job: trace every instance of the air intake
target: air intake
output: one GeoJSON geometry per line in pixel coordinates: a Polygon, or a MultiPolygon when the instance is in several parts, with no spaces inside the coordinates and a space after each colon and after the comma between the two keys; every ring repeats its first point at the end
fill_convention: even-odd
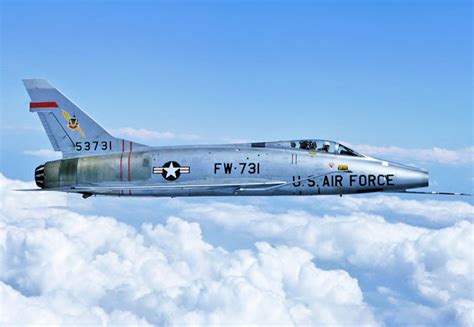
{"type": "Polygon", "coordinates": [[[35,181],[37,186],[41,188],[44,188],[45,174],[44,175],[45,165],[39,165],[35,170],[35,181]]]}

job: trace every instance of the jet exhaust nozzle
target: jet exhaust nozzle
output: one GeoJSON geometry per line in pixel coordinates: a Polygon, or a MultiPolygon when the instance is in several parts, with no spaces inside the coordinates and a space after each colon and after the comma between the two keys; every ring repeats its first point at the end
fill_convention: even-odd
{"type": "Polygon", "coordinates": [[[43,188],[44,188],[45,176],[45,166],[46,165],[42,164],[35,169],[35,182],[38,187],[43,188]]]}

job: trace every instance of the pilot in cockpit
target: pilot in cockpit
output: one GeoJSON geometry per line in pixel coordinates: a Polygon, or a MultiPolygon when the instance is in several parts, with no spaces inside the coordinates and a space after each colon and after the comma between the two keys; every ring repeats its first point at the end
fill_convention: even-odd
{"type": "Polygon", "coordinates": [[[329,142],[324,142],[323,147],[321,150],[327,153],[329,152],[330,146],[329,142]]]}

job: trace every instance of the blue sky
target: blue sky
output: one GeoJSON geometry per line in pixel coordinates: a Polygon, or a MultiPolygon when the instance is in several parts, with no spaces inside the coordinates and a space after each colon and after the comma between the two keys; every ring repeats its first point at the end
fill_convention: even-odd
{"type": "MultiPolygon", "coordinates": [[[[226,142],[236,140],[272,140],[310,137],[342,140],[353,144],[392,145],[408,148],[438,147],[456,149],[472,145],[471,15],[469,2],[438,1],[433,3],[396,1],[379,3],[367,1],[300,3],[272,2],[260,4],[252,2],[202,3],[137,2],[132,5],[126,2],[62,2],[4,1],[2,49],[2,124],[9,126],[39,127],[37,118],[27,112],[28,99],[20,80],[26,77],[45,77],[109,129],[129,127],[196,135],[195,143],[226,142]]],[[[4,152],[13,157],[19,148],[28,149],[48,147],[45,135],[18,135],[18,129],[2,131],[4,152]]],[[[3,161],[11,175],[25,178],[26,165],[12,165],[3,161]]],[[[153,140],[152,144],[189,143],[185,140],[153,140]]]]}
{"type": "Polygon", "coordinates": [[[230,300],[226,294],[214,294],[211,285],[218,283],[222,290],[232,290],[225,270],[214,271],[208,265],[224,267],[243,259],[270,262],[292,248],[295,267],[308,268],[317,285],[302,279],[288,286],[284,280],[297,278],[281,267],[281,281],[254,278],[268,271],[264,263],[253,273],[236,272],[257,289],[280,283],[283,289],[269,287],[272,294],[285,294],[289,302],[275,303],[268,294],[253,294],[264,313],[266,304],[294,307],[291,322],[326,324],[317,317],[330,317],[333,324],[344,324],[340,316],[359,323],[397,325],[469,325],[469,308],[474,308],[472,296],[474,202],[470,199],[375,195],[371,196],[269,199],[265,198],[175,200],[90,198],[86,201],[74,196],[18,194],[10,190],[28,186],[16,180],[31,181],[34,167],[51,158],[50,145],[37,117],[27,111],[29,99],[20,79],[44,77],[114,134],[152,145],[273,140],[303,138],[324,138],[347,142],[361,152],[429,169],[432,190],[471,192],[473,183],[472,36],[472,3],[468,1],[330,1],[301,2],[271,1],[188,2],[148,1],[2,1],[1,6],[1,126],[2,221],[0,239],[6,260],[6,272],[0,271],[0,292],[11,299],[12,322],[21,305],[42,308],[36,314],[62,323],[66,310],[56,303],[67,302],[92,322],[107,316],[110,322],[143,320],[157,324],[183,322],[175,317],[194,317],[203,323],[237,321],[246,313],[256,322],[259,314],[244,306],[226,307],[225,303],[245,303],[247,293],[230,300]],[[122,238],[146,257],[166,257],[171,266],[155,266],[153,259],[139,272],[125,269],[127,261],[139,267],[143,262],[116,244],[122,238]],[[54,285],[41,279],[43,266],[58,272],[68,256],[94,268],[62,272],[54,285]],[[202,298],[193,311],[169,289],[177,288],[192,299],[199,283],[202,298]],[[84,275],[104,293],[82,293],[72,282],[84,275]],[[163,285],[141,273],[147,271],[170,271],[172,285],[163,285]],[[117,271],[112,285],[94,279],[104,271],[117,271]],[[146,302],[123,302],[121,298],[138,298],[144,288],[151,294],[146,302]],[[179,267],[183,264],[198,270],[198,284],[179,267]],[[21,241],[24,237],[27,247],[38,248],[33,259],[28,259],[21,241]],[[60,247],[71,249],[49,259],[48,249],[60,247]],[[339,278],[341,288],[320,290],[339,278]],[[95,265],[110,257],[119,257],[121,268],[108,261],[95,265]],[[315,299],[300,290],[305,288],[324,297],[315,299]],[[207,295],[223,300],[219,303],[206,303],[207,295]],[[178,249],[166,240],[169,235],[177,240],[178,249]],[[19,268],[11,258],[24,258],[19,268]],[[200,251],[189,253],[185,250],[195,245],[200,251]],[[85,300],[80,304],[74,302],[79,293],[85,300]],[[108,234],[95,238],[98,228],[108,234]],[[96,318],[96,307],[105,312],[96,318]],[[78,257],[85,243],[88,250],[78,257]],[[162,300],[168,305],[153,307],[162,300]],[[80,227],[72,229],[68,220],[80,227]]]}

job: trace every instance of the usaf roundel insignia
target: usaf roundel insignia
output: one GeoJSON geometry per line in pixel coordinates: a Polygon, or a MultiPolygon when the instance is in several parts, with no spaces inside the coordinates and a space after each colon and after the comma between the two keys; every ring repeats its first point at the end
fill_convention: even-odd
{"type": "Polygon", "coordinates": [[[153,167],[153,173],[156,174],[161,174],[166,180],[173,181],[179,178],[181,174],[189,174],[190,172],[190,168],[189,166],[185,167],[181,167],[179,163],[175,161],[170,161],[165,163],[162,167],[153,167]]]}

